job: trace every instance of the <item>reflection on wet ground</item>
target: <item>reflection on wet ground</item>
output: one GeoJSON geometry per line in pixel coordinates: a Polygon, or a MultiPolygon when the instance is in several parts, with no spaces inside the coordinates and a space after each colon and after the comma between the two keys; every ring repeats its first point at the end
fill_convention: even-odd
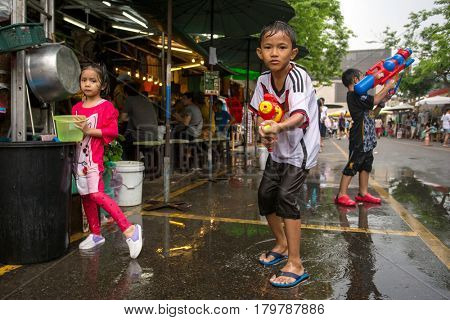
{"type": "MultiPolygon", "coordinates": [[[[288,290],[279,290],[272,287],[268,281],[277,268],[264,268],[257,263],[257,257],[274,243],[267,226],[217,222],[161,217],[145,217],[143,221],[146,245],[140,258],[134,261],[130,260],[120,232],[116,231],[108,235],[105,245],[88,255],[80,253],[73,245],[71,254],[51,268],[47,268],[35,274],[33,266],[24,266],[19,272],[6,274],[0,285],[1,298],[16,299],[236,299],[448,299],[448,276],[446,268],[440,264],[416,237],[406,240],[397,236],[371,235],[365,233],[302,231],[302,255],[306,268],[313,277],[304,285],[288,290]],[[33,277],[31,282],[21,287],[21,283],[33,277]]],[[[367,228],[372,214],[370,208],[360,206],[352,216],[360,228],[367,228]]],[[[354,225],[345,213],[336,213],[342,226],[354,225]]]]}
{"type": "MultiPolygon", "coordinates": [[[[257,257],[274,245],[274,240],[265,220],[258,215],[256,198],[261,172],[252,167],[244,173],[241,159],[234,159],[236,165],[226,181],[202,184],[175,197],[193,204],[187,213],[176,213],[172,211],[144,212],[139,207],[129,208],[131,221],[143,224],[145,246],[138,260],[129,260],[128,251],[122,235],[114,225],[106,226],[106,244],[92,252],[84,253],[77,249],[78,242],[72,243],[68,255],[58,260],[43,264],[24,266],[0,276],[0,298],[7,299],[450,299],[450,283],[447,268],[386,202],[381,205],[360,205],[355,208],[336,207],[333,203],[345,159],[330,150],[328,154],[310,174],[298,199],[302,212],[302,231],[301,254],[305,267],[311,275],[311,279],[296,288],[285,290],[273,288],[268,280],[279,267],[265,268],[258,264],[257,257]]],[[[398,175],[390,181],[389,192],[443,241],[448,244],[448,190],[421,182],[409,170],[397,168],[398,175]]],[[[155,181],[147,183],[146,196],[156,196],[160,188],[155,181]]],[[[195,175],[183,175],[173,186],[181,187],[195,180],[195,175]]],[[[353,197],[357,192],[357,180],[350,185],[350,193],[353,197]]]]}
{"type": "Polygon", "coordinates": [[[448,228],[450,221],[450,205],[449,188],[444,186],[433,184],[418,180],[414,177],[414,173],[410,170],[404,169],[411,174],[396,179],[392,179],[390,183],[389,192],[395,199],[401,203],[434,234],[444,243],[450,247],[450,236],[448,228]]]}

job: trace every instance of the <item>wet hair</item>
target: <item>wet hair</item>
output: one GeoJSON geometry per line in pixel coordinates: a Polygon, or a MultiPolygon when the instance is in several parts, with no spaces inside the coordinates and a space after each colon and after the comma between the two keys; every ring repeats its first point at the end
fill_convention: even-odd
{"type": "Polygon", "coordinates": [[[79,80],[80,80],[81,83],[81,77],[84,70],[90,69],[94,71],[95,71],[98,76],[98,81],[99,79],[101,89],[100,94],[100,96],[104,97],[108,95],[109,93],[110,87],[108,73],[104,64],[90,63],[82,67],[79,80]]]}
{"type": "Polygon", "coordinates": [[[259,47],[261,47],[261,44],[265,36],[266,37],[270,37],[274,35],[279,32],[281,32],[288,36],[291,41],[292,45],[292,48],[296,48],[297,46],[296,42],[297,40],[296,34],[292,27],[288,24],[286,22],[280,21],[276,21],[266,26],[261,30],[259,41],[259,47]]]}
{"type": "Polygon", "coordinates": [[[351,68],[343,72],[342,77],[342,82],[344,86],[348,88],[351,84],[355,84],[353,82],[353,78],[355,77],[359,78],[362,74],[362,73],[360,70],[351,68]]]}

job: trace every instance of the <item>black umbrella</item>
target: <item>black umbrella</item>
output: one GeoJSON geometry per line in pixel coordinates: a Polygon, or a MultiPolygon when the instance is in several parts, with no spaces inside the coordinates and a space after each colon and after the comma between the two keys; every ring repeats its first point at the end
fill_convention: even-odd
{"type": "MultiPolygon", "coordinates": [[[[259,33],[262,27],[276,20],[288,21],[295,15],[295,11],[290,5],[283,1],[279,0],[173,0],[173,26],[186,33],[206,34],[210,34],[212,29],[217,34],[228,36],[244,36],[259,33]]],[[[133,0],[133,8],[139,12],[143,12],[152,16],[155,20],[164,21],[167,16],[168,0],[133,0]]]]}
{"type": "MultiPolygon", "coordinates": [[[[243,37],[225,37],[214,40],[214,47],[216,47],[218,60],[227,66],[237,68],[248,69],[261,72],[265,69],[264,65],[257,55],[256,50],[259,45],[259,37],[253,36],[245,36],[243,37]]],[[[296,59],[300,59],[305,57],[310,53],[304,46],[298,46],[299,52],[296,59]]],[[[206,41],[199,44],[207,50],[210,45],[209,41],[206,41]]]]}

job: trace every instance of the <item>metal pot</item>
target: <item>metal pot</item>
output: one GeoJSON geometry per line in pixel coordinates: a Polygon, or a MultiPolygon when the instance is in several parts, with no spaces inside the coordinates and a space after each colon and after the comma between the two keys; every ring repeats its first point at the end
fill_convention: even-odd
{"type": "Polygon", "coordinates": [[[80,65],[77,58],[72,50],[60,44],[46,44],[40,47],[31,49],[27,54],[25,66],[27,78],[29,86],[35,95],[43,102],[51,102],[65,99],[79,91],[79,78],[81,70],[80,65]]]}

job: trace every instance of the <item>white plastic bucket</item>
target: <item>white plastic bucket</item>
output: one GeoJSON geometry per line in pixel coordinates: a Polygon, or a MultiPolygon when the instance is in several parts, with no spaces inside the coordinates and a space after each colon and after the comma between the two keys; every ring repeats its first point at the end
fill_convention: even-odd
{"type": "Polygon", "coordinates": [[[267,160],[269,155],[269,153],[268,149],[264,146],[259,146],[258,149],[258,154],[259,166],[260,170],[264,170],[266,165],[267,160]]]}
{"type": "Polygon", "coordinates": [[[122,179],[122,184],[119,190],[117,199],[116,199],[119,206],[134,206],[138,205],[142,203],[142,189],[144,177],[144,172],[143,172],[145,168],[143,162],[131,161],[119,161],[115,162],[116,166],[116,172],[121,175],[122,179]]]}

